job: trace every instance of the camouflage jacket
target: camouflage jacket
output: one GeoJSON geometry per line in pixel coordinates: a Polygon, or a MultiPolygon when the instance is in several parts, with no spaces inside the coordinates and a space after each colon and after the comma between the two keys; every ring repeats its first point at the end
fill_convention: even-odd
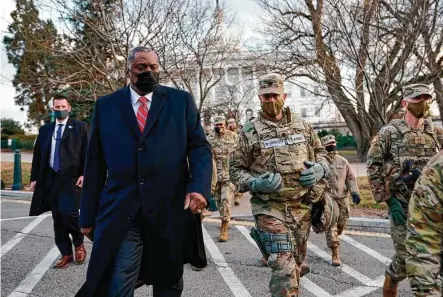
{"type": "Polygon", "coordinates": [[[406,243],[406,247],[409,255],[406,259],[406,269],[410,284],[416,296],[442,296],[441,287],[441,280],[439,274],[441,264],[441,260],[443,233],[443,151],[442,151],[431,159],[424,169],[421,175],[417,181],[409,203],[408,230],[406,243]]]}
{"type": "Polygon", "coordinates": [[[212,194],[215,193],[217,182],[217,166],[215,161],[213,157],[212,161],[213,163],[212,177],[211,182],[211,192],[212,194]]]}
{"type": "Polygon", "coordinates": [[[291,114],[289,109],[285,109],[283,118],[281,122],[277,123],[267,120],[261,113],[255,118],[250,121],[246,122],[239,137],[238,146],[230,163],[230,174],[231,182],[238,186],[239,192],[244,192],[249,191],[248,184],[252,178],[257,177],[266,172],[278,172],[282,175],[284,187],[278,192],[270,194],[256,193],[250,193],[265,200],[273,200],[282,201],[293,200],[304,195],[309,189],[300,186],[298,180],[301,171],[305,170],[304,161],[312,161],[320,163],[325,170],[327,179],[329,168],[326,152],[319,138],[312,128],[295,114],[291,114]]]}
{"type": "Polygon", "coordinates": [[[367,157],[367,170],[369,182],[374,198],[378,202],[382,202],[394,196],[407,206],[414,183],[414,180],[408,184],[403,183],[403,177],[407,176],[414,172],[420,172],[425,165],[438,151],[440,147],[435,135],[435,129],[431,121],[425,119],[423,130],[410,128],[403,119],[396,119],[381,128],[379,132],[374,138],[371,144],[367,157]]]}
{"type": "Polygon", "coordinates": [[[229,181],[229,160],[236,148],[238,135],[230,130],[225,129],[225,133],[223,135],[219,135],[214,132],[211,133],[207,138],[210,144],[211,144],[213,157],[216,163],[217,175],[217,182],[224,182],[229,181]]]}
{"type": "Polygon", "coordinates": [[[328,153],[330,160],[330,176],[328,179],[328,183],[331,190],[331,196],[335,199],[342,199],[347,198],[348,192],[349,191],[352,193],[359,193],[359,191],[356,178],[353,173],[349,165],[349,162],[343,157],[337,154],[337,152],[328,153]]]}

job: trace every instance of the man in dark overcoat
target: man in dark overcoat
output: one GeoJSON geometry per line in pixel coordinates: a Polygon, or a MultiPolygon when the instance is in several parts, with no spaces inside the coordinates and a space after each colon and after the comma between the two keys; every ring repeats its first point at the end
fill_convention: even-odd
{"type": "Polygon", "coordinates": [[[188,92],[164,86],[159,84],[159,65],[156,53],[146,47],[135,47],[128,56],[128,72],[130,84],[116,92],[98,99],[95,106],[85,170],[85,177],[80,214],[80,224],[85,235],[93,239],[93,246],[85,283],[76,296],[110,296],[114,297],[133,296],[135,287],[141,284],[138,280],[153,286],[154,297],[180,296],[183,288],[183,263],[189,263],[198,267],[206,266],[202,235],[200,216],[194,215],[206,207],[210,192],[212,165],[212,154],[200,121],[200,117],[193,98],[188,92]]]}
{"type": "Polygon", "coordinates": [[[66,96],[59,94],[54,96],[52,109],[55,115],[55,121],[41,127],[34,148],[31,173],[31,190],[34,191],[30,211],[30,216],[38,215],[51,210],[54,224],[54,235],[56,244],[62,256],[60,260],[56,262],[54,268],[64,268],[75,259],[78,264],[83,263],[86,257],[86,251],[83,244],[84,236],[80,231],[79,222],[79,211],[84,167],[89,134],[89,129],[86,123],[69,117],[71,107],[66,96]]]}

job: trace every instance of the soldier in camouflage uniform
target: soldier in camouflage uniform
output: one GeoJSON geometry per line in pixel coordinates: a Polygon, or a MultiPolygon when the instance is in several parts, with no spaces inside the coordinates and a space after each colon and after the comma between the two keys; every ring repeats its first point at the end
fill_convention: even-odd
{"type": "Polygon", "coordinates": [[[384,296],[397,296],[398,283],[406,277],[405,258],[407,253],[405,244],[406,236],[406,216],[410,197],[414,184],[422,169],[432,156],[439,150],[440,146],[436,138],[435,131],[432,121],[424,118],[428,111],[431,97],[430,89],[426,85],[415,84],[404,87],[402,104],[406,111],[403,119],[395,119],[382,127],[377,135],[373,140],[368,154],[367,169],[369,181],[374,198],[378,202],[385,202],[389,208],[389,216],[391,227],[391,235],[396,253],[392,258],[392,262],[387,268],[383,291],[384,296]]]}
{"type": "Polygon", "coordinates": [[[332,265],[337,266],[341,265],[339,250],[340,242],[338,238],[341,235],[345,228],[350,214],[350,202],[348,196],[348,192],[350,192],[354,204],[360,204],[359,190],[357,185],[357,181],[349,165],[348,161],[337,153],[335,135],[325,135],[321,140],[328,154],[330,161],[330,176],[328,180],[328,183],[331,190],[331,195],[338,205],[339,211],[338,223],[328,230],[326,232],[327,246],[332,250],[332,265]]]}
{"type": "Polygon", "coordinates": [[[229,161],[236,147],[237,141],[236,134],[227,129],[226,128],[226,120],[224,116],[216,116],[214,120],[214,131],[206,137],[211,145],[213,157],[216,163],[217,173],[217,184],[215,194],[215,198],[222,220],[220,231],[219,241],[224,242],[228,240],[228,232],[229,222],[231,218],[231,206],[233,198],[233,187],[230,182],[229,171],[229,161]]]}
{"type": "MultiPolygon", "coordinates": [[[[236,122],[234,118],[230,118],[229,120],[228,118],[227,125],[228,129],[234,133],[235,133],[237,143],[238,141],[238,135],[239,131],[238,131],[236,122]]],[[[244,193],[240,193],[235,185],[233,185],[234,189],[234,205],[236,206],[240,205],[240,200],[243,194],[244,193]]]]}
{"type": "Polygon", "coordinates": [[[316,202],[321,212],[316,221],[316,227],[322,228],[331,223],[329,207],[331,203],[325,203],[327,196],[332,201],[326,191],[329,166],[326,157],[326,153],[318,137],[311,127],[295,114],[290,113],[289,108],[283,108],[286,97],[284,90],[284,78],[277,74],[269,74],[259,78],[259,96],[262,108],[257,117],[245,123],[239,137],[238,147],[230,164],[230,179],[238,188],[240,192],[250,191],[252,212],[255,219],[255,228],[251,230],[251,235],[257,243],[273,272],[269,285],[272,297],[299,296],[299,279],[302,273],[298,261],[297,235],[301,225],[301,221],[311,210],[311,205],[316,202]]]}
{"type": "Polygon", "coordinates": [[[440,272],[442,260],[443,220],[443,151],[441,151],[429,161],[415,185],[408,208],[409,212],[407,225],[408,229],[406,244],[408,255],[406,259],[406,269],[410,284],[416,297],[442,297],[442,285],[440,272]]]}

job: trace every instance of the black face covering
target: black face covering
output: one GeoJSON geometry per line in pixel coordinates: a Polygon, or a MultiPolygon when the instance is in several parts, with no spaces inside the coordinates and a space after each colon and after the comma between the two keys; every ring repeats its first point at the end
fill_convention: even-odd
{"type": "Polygon", "coordinates": [[[330,146],[325,146],[325,148],[327,152],[331,152],[336,151],[336,145],[328,145],[330,146]]]}
{"type": "Polygon", "coordinates": [[[157,72],[148,71],[137,74],[137,81],[135,85],[140,91],[144,92],[149,93],[153,92],[158,85],[159,81],[159,73],[157,72]]]}

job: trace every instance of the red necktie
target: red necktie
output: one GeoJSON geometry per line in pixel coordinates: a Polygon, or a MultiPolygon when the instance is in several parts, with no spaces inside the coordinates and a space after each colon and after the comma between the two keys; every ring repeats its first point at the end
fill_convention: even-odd
{"type": "Polygon", "coordinates": [[[148,113],[147,98],[145,97],[140,97],[139,100],[140,104],[137,113],[137,119],[138,125],[141,131],[142,132],[143,132],[147,119],[148,113]]]}

